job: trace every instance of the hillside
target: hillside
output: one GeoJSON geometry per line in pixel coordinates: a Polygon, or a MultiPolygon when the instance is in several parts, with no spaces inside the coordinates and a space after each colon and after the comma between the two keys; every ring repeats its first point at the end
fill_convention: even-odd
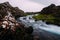
{"type": "Polygon", "coordinates": [[[51,24],[60,25],[60,6],[56,6],[55,4],[53,4],[49,5],[49,6],[42,9],[41,12],[38,12],[39,15],[38,16],[34,16],[35,19],[38,20],[42,20],[46,22],[47,24],[51,24]]]}
{"type": "Polygon", "coordinates": [[[10,2],[6,2],[4,3],[0,3],[0,16],[3,17],[8,14],[5,12],[10,11],[13,16],[18,17],[23,16],[24,15],[24,11],[23,11],[17,7],[13,7],[8,3],[10,2]]]}
{"type": "Polygon", "coordinates": [[[24,16],[24,11],[21,10],[17,7],[13,7],[8,3],[10,2],[6,2],[4,3],[0,3],[0,40],[28,40],[26,39],[31,40],[32,38],[31,33],[33,32],[33,28],[31,27],[28,28],[23,26],[25,25],[19,22],[16,21],[18,20],[14,19],[22,16],[24,16]]]}

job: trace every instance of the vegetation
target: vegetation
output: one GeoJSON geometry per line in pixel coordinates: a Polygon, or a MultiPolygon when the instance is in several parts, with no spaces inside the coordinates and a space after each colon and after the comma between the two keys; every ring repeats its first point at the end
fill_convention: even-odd
{"type": "Polygon", "coordinates": [[[32,17],[37,20],[42,20],[46,22],[48,21],[49,22],[54,23],[55,16],[54,18],[54,16],[50,14],[51,15],[42,14],[38,14],[40,15],[34,16],[32,17]]]}
{"type": "Polygon", "coordinates": [[[35,18],[37,20],[42,20],[46,22],[48,25],[48,23],[51,24],[59,25],[60,27],[60,6],[56,6],[55,4],[51,4],[51,5],[42,9],[41,12],[35,12],[40,15],[32,17],[35,18]]]}

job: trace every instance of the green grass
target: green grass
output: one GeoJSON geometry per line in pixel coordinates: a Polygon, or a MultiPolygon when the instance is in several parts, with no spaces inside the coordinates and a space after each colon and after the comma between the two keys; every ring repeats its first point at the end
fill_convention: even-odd
{"type": "Polygon", "coordinates": [[[55,17],[53,15],[49,14],[49,15],[44,14],[40,14],[36,16],[33,16],[34,19],[39,20],[45,20],[43,21],[54,23],[55,17]]]}

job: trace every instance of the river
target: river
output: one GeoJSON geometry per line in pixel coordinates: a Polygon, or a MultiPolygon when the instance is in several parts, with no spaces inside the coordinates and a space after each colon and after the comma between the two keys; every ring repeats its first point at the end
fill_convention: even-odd
{"type": "Polygon", "coordinates": [[[20,22],[22,22],[25,25],[25,27],[29,27],[29,26],[32,26],[34,30],[33,35],[41,35],[39,36],[41,40],[44,40],[43,38],[45,38],[45,40],[48,40],[49,39],[49,40],[60,40],[60,26],[57,26],[57,25],[52,25],[52,24],[50,24],[49,25],[47,24],[41,20],[38,21],[35,21],[35,19],[32,18],[33,15],[28,15],[29,16],[21,17],[19,19],[20,22]],[[50,38],[50,39],[49,38],[50,38]]]}

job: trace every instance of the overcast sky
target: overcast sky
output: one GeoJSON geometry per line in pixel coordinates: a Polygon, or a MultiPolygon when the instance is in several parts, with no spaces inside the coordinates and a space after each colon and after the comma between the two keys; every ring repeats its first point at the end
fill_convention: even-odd
{"type": "Polygon", "coordinates": [[[15,7],[16,6],[23,10],[23,11],[28,12],[35,12],[43,10],[41,9],[43,8],[53,3],[53,4],[60,5],[60,0],[0,0],[0,4],[1,3],[8,1],[11,5],[15,7]]]}

